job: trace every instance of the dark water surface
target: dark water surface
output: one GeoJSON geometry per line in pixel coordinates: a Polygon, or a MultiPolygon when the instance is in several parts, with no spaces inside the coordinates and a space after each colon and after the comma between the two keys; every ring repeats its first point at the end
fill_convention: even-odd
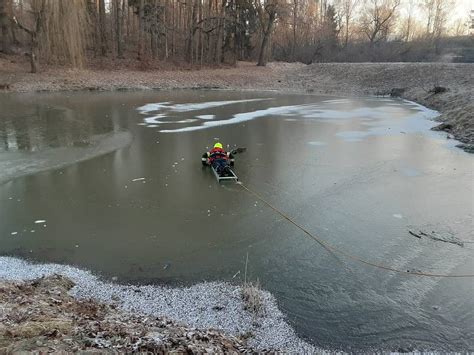
{"type": "Polygon", "coordinates": [[[219,138],[225,145],[246,147],[248,151],[238,156],[235,170],[240,180],[321,238],[359,257],[400,269],[449,274],[474,273],[473,244],[457,245],[412,237],[407,230],[433,231],[466,241],[473,241],[474,193],[474,157],[453,147],[442,135],[428,131],[433,113],[407,101],[374,98],[350,99],[280,94],[269,92],[175,91],[167,92],[0,95],[0,166],[27,172],[35,166],[36,157],[55,162],[95,150],[97,140],[131,132],[133,142],[120,150],[61,168],[50,169],[0,183],[0,253],[41,261],[75,264],[121,282],[148,283],[193,283],[204,280],[228,280],[240,283],[247,253],[249,274],[277,297],[278,302],[300,335],[325,348],[342,348],[346,350],[400,349],[474,350],[474,285],[472,279],[442,279],[397,275],[333,256],[235,184],[218,184],[209,170],[201,168],[200,155],[219,138]]]}

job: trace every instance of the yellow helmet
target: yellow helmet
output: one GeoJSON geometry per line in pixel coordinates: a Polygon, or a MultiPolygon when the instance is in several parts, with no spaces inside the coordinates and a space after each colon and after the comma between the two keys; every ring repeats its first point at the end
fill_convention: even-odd
{"type": "Polygon", "coordinates": [[[214,148],[218,148],[222,149],[223,147],[224,146],[220,143],[219,142],[215,143],[214,148]]]}

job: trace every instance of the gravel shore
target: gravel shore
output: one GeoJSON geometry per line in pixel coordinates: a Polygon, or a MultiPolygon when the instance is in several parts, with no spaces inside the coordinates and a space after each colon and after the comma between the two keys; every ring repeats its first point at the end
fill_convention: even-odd
{"type": "MultiPolygon", "coordinates": [[[[97,305],[111,305],[120,311],[125,318],[148,317],[163,318],[176,320],[188,329],[197,329],[204,331],[215,328],[221,335],[239,339],[239,344],[257,351],[272,350],[296,353],[319,352],[315,347],[298,338],[293,329],[289,326],[271,294],[262,290],[258,291],[262,309],[257,314],[248,310],[242,296],[242,287],[220,282],[202,283],[183,288],[172,288],[157,286],[129,286],[105,282],[89,272],[69,266],[54,264],[33,264],[16,258],[0,257],[0,289],[8,286],[11,281],[33,280],[46,276],[61,275],[72,281],[74,285],[68,293],[75,299],[85,301],[92,300],[97,305]]],[[[10,327],[5,310],[0,309],[0,334],[3,327],[10,327]]],[[[26,299],[24,305],[31,304],[32,300],[26,299]]],[[[4,309],[9,302],[2,302],[4,309]]],[[[23,323],[32,320],[24,318],[23,323]]]]}

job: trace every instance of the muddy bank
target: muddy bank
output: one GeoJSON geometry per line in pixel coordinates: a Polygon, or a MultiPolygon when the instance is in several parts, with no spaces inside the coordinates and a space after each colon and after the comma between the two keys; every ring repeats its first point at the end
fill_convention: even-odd
{"type": "Polygon", "coordinates": [[[474,150],[474,91],[472,85],[474,81],[474,64],[434,63],[323,63],[308,65],[297,63],[271,63],[266,67],[257,67],[254,63],[240,62],[234,67],[188,70],[135,71],[128,68],[109,70],[71,70],[64,68],[47,68],[39,74],[28,74],[28,64],[24,58],[1,56],[0,61],[0,90],[18,92],[77,90],[131,90],[154,89],[199,88],[294,91],[311,93],[353,96],[395,94],[442,112],[437,119],[445,124],[439,127],[457,139],[466,144],[465,150],[474,150]],[[447,90],[435,93],[429,91],[438,86],[447,90]]]}
{"type": "Polygon", "coordinates": [[[274,297],[267,292],[258,289],[259,311],[252,310],[243,294],[247,294],[243,287],[222,283],[204,283],[184,288],[169,288],[157,286],[129,286],[107,283],[88,272],[67,266],[52,264],[43,265],[31,264],[15,258],[0,257],[0,301],[2,308],[0,315],[0,351],[12,351],[48,349],[68,351],[90,349],[104,349],[124,351],[131,351],[230,352],[250,350],[278,350],[290,352],[314,352],[318,350],[298,338],[278,308],[274,297]]]}
{"type": "Polygon", "coordinates": [[[0,154],[0,185],[14,178],[43,171],[57,169],[71,164],[90,159],[94,157],[109,153],[127,146],[132,142],[132,136],[130,132],[117,132],[109,134],[95,135],[87,140],[76,146],[46,149],[35,152],[23,152],[21,151],[13,152],[3,155],[0,154]]]}

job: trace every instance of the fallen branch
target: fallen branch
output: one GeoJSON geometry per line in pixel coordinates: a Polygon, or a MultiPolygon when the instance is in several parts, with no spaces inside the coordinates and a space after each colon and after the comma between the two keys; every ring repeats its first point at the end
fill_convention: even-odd
{"type": "Polygon", "coordinates": [[[448,243],[455,244],[461,247],[465,247],[463,241],[451,236],[447,237],[440,237],[436,236],[434,231],[431,233],[426,233],[422,231],[420,231],[416,233],[411,230],[407,232],[417,238],[421,239],[422,237],[426,237],[435,241],[438,241],[448,243]]]}
{"type": "Polygon", "coordinates": [[[423,238],[421,236],[417,234],[412,231],[409,230],[408,232],[410,232],[408,233],[420,239],[423,238]]]}

